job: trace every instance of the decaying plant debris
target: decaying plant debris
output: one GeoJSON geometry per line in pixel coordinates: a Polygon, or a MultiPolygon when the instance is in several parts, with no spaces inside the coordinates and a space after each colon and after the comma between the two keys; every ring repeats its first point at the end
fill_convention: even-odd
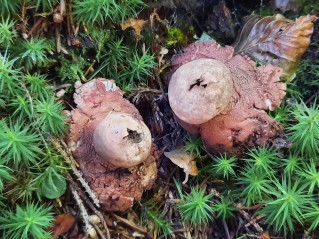
{"type": "Polygon", "coordinates": [[[246,22],[233,45],[236,54],[243,53],[264,64],[271,64],[283,68],[283,74],[282,78],[288,81],[293,80],[299,62],[303,54],[304,54],[310,43],[310,38],[313,32],[314,28],[313,22],[318,18],[313,15],[302,16],[298,18],[294,22],[285,18],[284,16],[278,14],[275,16],[262,17],[254,16],[247,17],[246,22]]]}

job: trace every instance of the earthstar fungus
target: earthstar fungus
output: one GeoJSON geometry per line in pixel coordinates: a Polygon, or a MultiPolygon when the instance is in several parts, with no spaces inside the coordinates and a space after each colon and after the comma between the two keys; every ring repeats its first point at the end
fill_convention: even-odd
{"type": "Polygon", "coordinates": [[[172,60],[174,72],[171,77],[168,92],[170,104],[181,126],[192,133],[200,133],[207,149],[212,154],[226,152],[233,154],[241,153],[244,147],[264,144],[277,136],[281,129],[277,122],[267,115],[266,110],[273,110],[280,105],[285,94],[286,84],[279,80],[283,69],[270,65],[256,67],[256,63],[243,55],[233,55],[234,49],[230,46],[222,47],[214,41],[193,43],[185,49],[183,53],[174,56],[172,60]]]}
{"type": "Polygon", "coordinates": [[[115,84],[113,80],[99,78],[91,81],[79,87],[74,94],[74,100],[78,107],[71,111],[70,127],[68,137],[68,144],[85,178],[94,192],[95,192],[104,210],[109,211],[124,211],[132,206],[134,200],[140,200],[142,195],[143,191],[150,188],[155,180],[157,175],[157,168],[158,152],[155,146],[152,142],[151,134],[138,111],[130,102],[123,98],[123,93],[115,84]]]}

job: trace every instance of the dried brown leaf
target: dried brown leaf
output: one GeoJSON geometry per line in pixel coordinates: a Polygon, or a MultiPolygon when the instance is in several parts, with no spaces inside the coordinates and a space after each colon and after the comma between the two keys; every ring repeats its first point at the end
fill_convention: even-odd
{"type": "Polygon", "coordinates": [[[132,27],[134,30],[137,38],[141,38],[141,32],[143,28],[147,23],[149,21],[147,21],[140,19],[132,19],[132,18],[122,23],[121,24],[121,28],[122,30],[126,30],[127,28],[132,27]]]}
{"type": "Polygon", "coordinates": [[[270,239],[270,236],[268,231],[264,231],[266,232],[262,232],[258,237],[258,239],[270,239]]]}
{"type": "Polygon", "coordinates": [[[196,176],[198,175],[198,170],[195,162],[193,157],[188,154],[181,148],[179,149],[173,150],[169,152],[164,152],[164,155],[168,158],[176,165],[181,168],[182,168],[186,175],[184,180],[183,183],[184,184],[188,181],[188,177],[189,175],[196,176]]]}
{"type": "Polygon", "coordinates": [[[278,14],[275,16],[268,16],[264,17],[256,16],[250,16],[241,31],[241,32],[233,45],[235,49],[235,54],[243,53],[250,56],[252,58],[265,64],[270,64],[282,67],[284,71],[283,78],[288,81],[291,81],[295,76],[295,72],[301,57],[309,46],[310,42],[310,38],[313,32],[313,23],[318,17],[309,15],[300,17],[294,22],[285,18],[283,15],[278,14]]]}
{"type": "MultiPolygon", "coordinates": [[[[75,221],[75,217],[70,214],[60,214],[55,217],[55,221],[53,222],[53,226],[49,229],[51,230],[53,235],[57,237],[66,233],[70,230],[73,225],[75,221]]],[[[77,227],[76,227],[72,234],[77,234],[77,227]]]]}

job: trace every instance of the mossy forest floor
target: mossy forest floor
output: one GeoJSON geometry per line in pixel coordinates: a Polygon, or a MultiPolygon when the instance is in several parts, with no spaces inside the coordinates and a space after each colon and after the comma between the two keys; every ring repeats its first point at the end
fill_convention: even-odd
{"type": "Polygon", "coordinates": [[[229,157],[224,154],[212,157],[208,155],[199,136],[189,134],[178,125],[170,108],[167,96],[168,81],[171,68],[171,57],[193,42],[214,39],[221,45],[232,45],[243,25],[244,17],[252,14],[265,16],[280,13],[293,20],[302,15],[310,14],[319,16],[319,3],[309,0],[278,0],[288,6],[285,12],[274,8],[271,0],[250,1],[246,0],[205,1],[201,0],[160,0],[156,1],[120,0],[0,0],[0,212],[0,237],[5,239],[28,238],[154,238],[246,239],[250,238],[267,239],[291,238],[318,239],[319,213],[318,197],[319,189],[319,108],[318,104],[319,82],[319,20],[315,24],[310,46],[300,61],[294,80],[287,84],[288,90],[281,108],[268,113],[282,124],[284,133],[278,141],[258,148],[247,148],[246,154],[238,157],[229,157]],[[96,207],[87,189],[79,178],[80,174],[65,142],[68,129],[67,117],[64,110],[72,110],[75,106],[73,94],[79,82],[84,83],[98,77],[113,79],[125,93],[125,97],[136,106],[150,130],[154,141],[161,153],[158,169],[158,177],[152,188],[144,193],[140,202],[135,202],[132,208],[125,212],[105,212],[96,207]],[[182,184],[186,174],[163,154],[180,147],[197,162],[198,176],[189,176],[187,183],[182,184]]]}

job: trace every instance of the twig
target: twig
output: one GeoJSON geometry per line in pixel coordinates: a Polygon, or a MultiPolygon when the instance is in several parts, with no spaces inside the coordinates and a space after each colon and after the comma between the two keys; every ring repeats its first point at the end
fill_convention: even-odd
{"type": "Polygon", "coordinates": [[[248,227],[254,223],[256,223],[266,217],[266,215],[261,215],[259,216],[258,216],[254,218],[250,219],[252,220],[246,224],[245,223],[245,227],[248,227]]]}
{"type": "MultiPolygon", "coordinates": [[[[179,232],[183,233],[186,232],[186,229],[177,229],[175,230],[174,230],[170,233],[172,234],[179,233],[179,232]]],[[[166,235],[161,235],[158,239],[166,238],[166,235]]]]}
{"type": "Polygon", "coordinates": [[[70,166],[74,174],[80,182],[83,187],[90,197],[94,203],[98,208],[100,207],[100,203],[94,192],[91,189],[88,184],[83,177],[83,175],[76,167],[77,164],[74,159],[66,144],[61,140],[59,139],[52,139],[52,146],[62,155],[65,160],[70,166]]]}
{"type": "Polygon", "coordinates": [[[115,214],[111,214],[113,217],[129,226],[132,228],[145,234],[147,234],[147,230],[145,228],[137,226],[136,224],[115,214]]]}
{"type": "Polygon", "coordinates": [[[260,204],[256,204],[250,207],[242,207],[242,206],[237,204],[237,206],[236,204],[237,209],[248,210],[248,211],[252,210],[256,210],[262,207],[262,205],[260,204]]]}
{"type": "Polygon", "coordinates": [[[60,33],[61,25],[59,24],[60,25],[56,25],[55,29],[56,37],[56,47],[57,53],[60,53],[61,51],[61,37],[60,33]]]}
{"type": "Polygon", "coordinates": [[[93,67],[96,62],[96,61],[95,59],[92,63],[87,69],[84,74],[84,76],[87,76],[90,72],[94,72],[94,68],[93,67]]]}
{"type": "Polygon", "coordinates": [[[65,0],[60,0],[60,12],[63,17],[66,11],[66,4],[65,0]]]}
{"type": "Polygon", "coordinates": [[[231,239],[231,238],[228,228],[227,224],[225,220],[223,220],[223,224],[226,236],[227,236],[227,239],[231,239]]]}
{"type": "Polygon", "coordinates": [[[85,194],[74,181],[72,178],[73,177],[68,177],[68,180],[71,185],[72,183],[73,188],[75,188],[77,192],[78,192],[80,197],[84,200],[88,207],[93,211],[96,216],[98,216],[101,221],[106,232],[106,237],[107,239],[111,239],[110,233],[106,222],[104,217],[101,212],[97,210],[93,204],[85,194]]]}
{"type": "Polygon", "coordinates": [[[155,69],[154,72],[155,77],[157,82],[159,85],[160,89],[162,93],[162,97],[166,99],[166,95],[165,93],[163,84],[159,76],[159,73],[157,69],[155,69]]]}
{"type": "Polygon", "coordinates": [[[65,84],[59,85],[54,87],[55,90],[63,89],[69,87],[73,86],[72,85],[72,84],[67,83],[65,84]]]}
{"type": "Polygon", "coordinates": [[[71,183],[70,188],[75,200],[77,203],[79,207],[81,214],[85,227],[86,233],[92,238],[96,238],[97,236],[96,231],[92,226],[89,221],[89,216],[87,211],[77,191],[73,188],[72,184],[71,183]]]}
{"type": "Polygon", "coordinates": [[[309,103],[315,98],[319,95],[319,88],[312,96],[305,101],[306,106],[308,103],[309,103]]]}
{"type": "Polygon", "coordinates": [[[21,34],[24,39],[26,39],[27,38],[26,27],[27,24],[26,23],[25,17],[26,13],[26,8],[25,6],[26,0],[22,0],[22,4],[21,17],[21,22],[22,22],[21,26],[21,30],[22,34],[21,34]]]}
{"type": "Polygon", "coordinates": [[[99,235],[102,239],[107,239],[103,234],[103,233],[96,224],[92,223],[92,225],[95,229],[99,235]]]}
{"type": "Polygon", "coordinates": [[[30,30],[27,35],[27,38],[29,38],[34,32],[42,23],[45,19],[46,18],[42,17],[41,18],[36,21],[36,22],[30,30]]]}
{"type": "MultiPolygon", "coordinates": [[[[247,226],[253,225],[256,230],[260,233],[262,233],[264,231],[262,227],[259,226],[256,222],[252,220],[249,214],[245,211],[241,209],[239,211],[242,216],[247,220],[250,222],[252,222],[247,226]]],[[[246,223],[245,227],[247,225],[246,223]]]]}

